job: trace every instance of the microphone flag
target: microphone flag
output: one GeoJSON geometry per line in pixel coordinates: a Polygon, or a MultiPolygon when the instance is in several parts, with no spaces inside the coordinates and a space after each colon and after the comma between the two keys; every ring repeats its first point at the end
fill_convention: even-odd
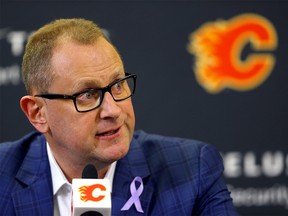
{"type": "MultiPolygon", "coordinates": [[[[95,178],[96,179],[90,178],[94,176],[90,174],[89,178],[75,179],[72,180],[72,186],[73,196],[72,200],[73,204],[73,216],[96,215],[102,215],[107,216],[111,215],[111,193],[110,180],[106,179],[97,179],[97,170],[95,178]]],[[[86,175],[82,175],[83,178],[86,175]]],[[[83,172],[85,172],[85,168],[83,172]]]]}

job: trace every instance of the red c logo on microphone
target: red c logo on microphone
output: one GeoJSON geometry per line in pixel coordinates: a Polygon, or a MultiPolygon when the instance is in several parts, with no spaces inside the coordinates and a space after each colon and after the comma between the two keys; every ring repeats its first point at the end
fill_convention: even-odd
{"type": "Polygon", "coordinates": [[[98,195],[96,198],[93,194],[93,191],[96,189],[100,189],[100,191],[106,191],[106,187],[104,185],[98,184],[93,184],[95,185],[85,186],[81,186],[79,189],[80,195],[80,199],[85,202],[89,201],[98,202],[104,199],[105,195],[98,195]]]}

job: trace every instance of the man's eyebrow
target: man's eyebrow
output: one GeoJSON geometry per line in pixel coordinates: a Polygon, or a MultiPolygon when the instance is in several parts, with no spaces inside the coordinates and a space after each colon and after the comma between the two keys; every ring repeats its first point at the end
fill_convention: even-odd
{"type": "Polygon", "coordinates": [[[114,76],[111,76],[110,84],[111,83],[115,81],[115,80],[120,79],[125,77],[125,72],[116,72],[112,75],[114,76]]]}
{"type": "Polygon", "coordinates": [[[95,80],[88,79],[90,80],[85,80],[76,84],[75,85],[72,89],[74,91],[73,93],[78,91],[78,92],[86,89],[95,88],[102,88],[107,86],[112,83],[118,79],[124,78],[125,77],[125,73],[123,72],[116,72],[110,77],[109,82],[110,83],[106,83],[103,87],[103,83],[102,85],[98,80],[95,79],[95,80]]]}
{"type": "Polygon", "coordinates": [[[84,80],[86,81],[82,81],[76,84],[72,89],[75,91],[81,91],[85,89],[92,88],[100,88],[100,86],[101,86],[99,82],[95,80],[84,80]]]}

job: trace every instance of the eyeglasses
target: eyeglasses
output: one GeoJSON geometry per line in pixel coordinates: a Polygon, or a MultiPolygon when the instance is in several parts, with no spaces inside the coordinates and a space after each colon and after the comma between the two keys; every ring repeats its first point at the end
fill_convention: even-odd
{"type": "Polygon", "coordinates": [[[133,95],[135,91],[136,85],[136,75],[132,74],[125,73],[126,76],[123,78],[114,82],[103,88],[94,88],[83,91],[72,95],[52,94],[38,94],[33,96],[40,97],[53,100],[54,99],[69,99],[73,100],[75,108],[76,108],[77,112],[87,112],[96,109],[101,106],[105,93],[108,92],[111,94],[114,101],[118,102],[127,99],[133,95]]]}

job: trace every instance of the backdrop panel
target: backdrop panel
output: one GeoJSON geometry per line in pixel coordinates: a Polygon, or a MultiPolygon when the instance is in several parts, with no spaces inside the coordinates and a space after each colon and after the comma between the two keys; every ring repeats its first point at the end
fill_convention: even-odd
{"type": "Polygon", "coordinates": [[[282,1],[127,1],[2,1],[0,3],[0,142],[17,139],[33,129],[19,107],[19,99],[26,94],[21,79],[21,62],[24,46],[30,33],[42,25],[56,18],[81,17],[93,20],[106,30],[112,41],[117,47],[124,61],[126,72],[138,74],[136,94],[133,98],[137,120],[136,127],[152,133],[198,139],[215,145],[222,153],[225,165],[225,178],[231,190],[234,201],[241,215],[287,215],[288,201],[288,189],[287,184],[288,166],[287,145],[288,135],[286,125],[288,105],[287,65],[288,43],[287,19],[288,1],[282,1]],[[254,73],[256,78],[248,77],[249,71],[255,63],[263,64],[263,70],[255,69],[254,73]],[[206,37],[209,42],[201,47],[195,38],[199,34],[200,40],[206,37]],[[213,66],[222,59],[222,65],[219,70],[211,69],[209,63],[213,66]],[[260,55],[267,60],[250,58],[260,55]],[[232,55],[224,57],[227,52],[232,55]]]}

